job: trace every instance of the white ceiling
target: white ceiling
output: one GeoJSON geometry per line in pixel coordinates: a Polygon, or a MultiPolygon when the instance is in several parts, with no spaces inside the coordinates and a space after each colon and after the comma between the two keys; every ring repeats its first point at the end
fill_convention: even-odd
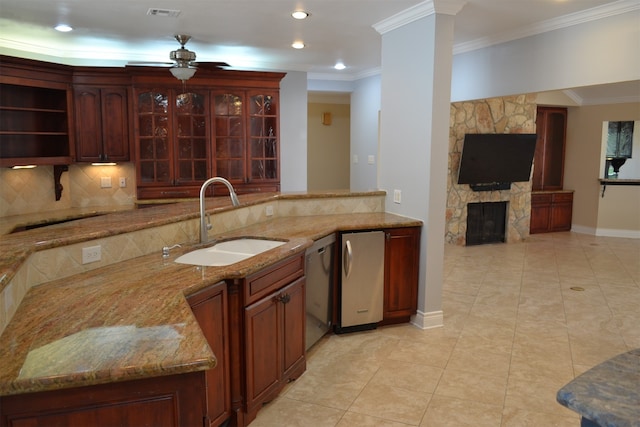
{"type": "MultiPolygon", "coordinates": [[[[636,0],[428,0],[342,0],[70,0],[0,0],[0,53],[79,65],[123,65],[131,61],[147,61],[166,62],[170,51],[179,47],[172,35],[180,33],[193,36],[186,48],[196,52],[198,61],[223,61],[238,69],[286,70],[303,71],[319,78],[352,80],[377,71],[380,65],[380,36],[373,26],[396,14],[415,8],[464,4],[455,17],[454,52],[458,53],[618,13],[638,5],[636,0]],[[180,10],[178,18],[147,15],[149,8],[180,10]],[[297,21],[291,18],[291,11],[302,9],[312,14],[307,20],[297,21]],[[57,33],[52,27],[60,23],[67,23],[76,29],[70,33],[57,33]],[[298,51],[290,46],[294,40],[303,40],[307,48],[298,51]],[[333,65],[341,60],[348,67],[341,71],[334,70],[333,65]]],[[[586,98],[599,91],[583,92],[586,98]]],[[[574,94],[580,99],[580,89],[574,89],[574,94]]]]}

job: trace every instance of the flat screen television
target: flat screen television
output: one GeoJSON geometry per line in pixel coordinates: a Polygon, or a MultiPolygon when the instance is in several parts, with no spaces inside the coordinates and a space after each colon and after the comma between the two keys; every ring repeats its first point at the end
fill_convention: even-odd
{"type": "Polygon", "coordinates": [[[529,182],[536,143],[536,134],[465,134],[463,147],[458,177],[458,184],[470,184],[472,188],[477,191],[501,189],[509,189],[512,182],[529,182]]]}

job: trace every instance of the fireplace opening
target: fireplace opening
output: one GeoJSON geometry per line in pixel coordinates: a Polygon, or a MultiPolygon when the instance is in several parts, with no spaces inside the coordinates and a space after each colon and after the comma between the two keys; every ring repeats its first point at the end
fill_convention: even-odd
{"type": "Polygon", "coordinates": [[[496,202],[474,203],[467,204],[467,219],[466,242],[466,246],[501,242],[505,242],[507,202],[496,202]]]}

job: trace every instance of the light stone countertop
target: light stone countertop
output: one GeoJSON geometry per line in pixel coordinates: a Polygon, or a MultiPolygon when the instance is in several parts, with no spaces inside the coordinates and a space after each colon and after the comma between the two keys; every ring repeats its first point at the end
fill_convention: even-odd
{"type": "MultiPolygon", "coordinates": [[[[199,267],[174,263],[176,257],[192,249],[188,247],[172,250],[170,259],[163,259],[160,252],[136,258],[48,283],[30,289],[0,339],[0,395],[18,394],[205,370],[215,366],[215,359],[184,297],[222,280],[245,277],[287,257],[301,255],[315,240],[337,231],[348,230],[421,226],[420,221],[386,213],[358,213],[277,218],[217,236],[221,239],[244,236],[265,237],[286,240],[286,244],[241,262],[224,267],[199,267]]],[[[75,233],[69,236],[69,223],[11,235],[17,255],[12,258],[3,251],[0,257],[0,268],[12,267],[10,262],[26,256],[39,244],[49,247],[67,244],[69,240],[86,241],[101,235],[132,229],[144,222],[155,224],[193,217],[193,205],[188,202],[159,207],[163,215],[149,213],[157,209],[140,209],[80,221],[75,233]],[[51,230],[60,225],[63,237],[51,230]],[[19,245],[19,235],[23,235],[25,241],[19,245]]],[[[0,249],[8,247],[4,235],[0,249]]]]}

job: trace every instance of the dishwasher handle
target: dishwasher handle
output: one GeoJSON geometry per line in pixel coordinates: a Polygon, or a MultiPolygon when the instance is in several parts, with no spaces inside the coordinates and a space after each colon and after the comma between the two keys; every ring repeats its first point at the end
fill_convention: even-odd
{"type": "Polygon", "coordinates": [[[345,277],[349,277],[350,274],[352,269],[352,264],[353,256],[351,244],[349,240],[346,240],[345,244],[345,248],[343,252],[343,265],[345,276],[345,277]]]}

